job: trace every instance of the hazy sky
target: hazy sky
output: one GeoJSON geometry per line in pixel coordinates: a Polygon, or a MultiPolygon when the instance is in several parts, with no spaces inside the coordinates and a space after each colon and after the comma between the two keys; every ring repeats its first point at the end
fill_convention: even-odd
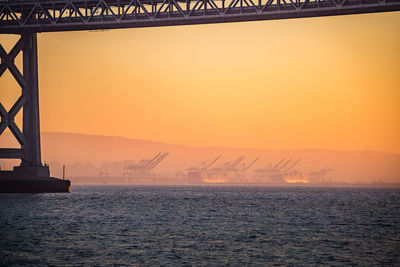
{"type": "MultiPolygon", "coordinates": [[[[400,12],[390,13],[238,23],[116,30],[97,32],[43,33],[38,35],[41,130],[121,136],[200,146],[230,146],[281,149],[315,148],[377,150],[400,153],[400,12]]],[[[19,89],[8,70],[0,80],[0,97],[7,110],[18,96],[19,89]]],[[[1,43],[9,50],[17,36],[1,35],[1,43]]]]}

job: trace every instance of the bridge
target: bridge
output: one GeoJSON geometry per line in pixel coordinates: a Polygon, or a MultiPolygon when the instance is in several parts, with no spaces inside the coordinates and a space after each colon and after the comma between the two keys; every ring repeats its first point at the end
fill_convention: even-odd
{"type": "Polygon", "coordinates": [[[398,11],[400,7],[400,0],[38,0],[34,1],[18,0],[0,1],[0,33],[12,33],[19,34],[24,31],[43,32],[104,29],[146,27],[180,25],[249,21],[339,15],[389,11],[398,11]]]}
{"type": "MultiPolygon", "coordinates": [[[[0,158],[7,159],[21,159],[21,165],[16,167],[11,171],[0,171],[0,179],[6,177],[10,181],[15,181],[18,177],[33,178],[28,182],[24,180],[24,185],[41,178],[44,182],[40,184],[31,184],[32,191],[43,191],[50,182],[48,166],[44,166],[41,161],[38,84],[37,41],[37,33],[46,32],[110,29],[183,25],[217,23],[298,18],[394,11],[400,11],[400,0],[35,0],[0,0],[0,34],[19,34],[20,38],[8,54],[0,44],[0,79],[7,68],[21,87],[21,95],[8,112],[0,102],[0,135],[8,127],[20,144],[21,148],[0,148],[0,158]],[[21,73],[13,61],[21,51],[23,56],[23,68],[21,73]],[[23,107],[23,115],[22,131],[14,121],[15,117],[23,107]]],[[[52,180],[52,184],[47,191],[65,191],[65,184],[52,180]]],[[[20,191],[21,184],[12,184],[10,191],[20,191]]]]}

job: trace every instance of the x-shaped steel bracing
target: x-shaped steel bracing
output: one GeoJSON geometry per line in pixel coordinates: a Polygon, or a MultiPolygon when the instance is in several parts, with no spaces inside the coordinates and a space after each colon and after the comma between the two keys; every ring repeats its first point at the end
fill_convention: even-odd
{"type": "Polygon", "coordinates": [[[36,33],[28,32],[24,32],[8,54],[0,44],[0,55],[1,59],[0,70],[0,78],[4,73],[8,69],[15,79],[21,88],[21,95],[8,112],[0,102],[0,115],[1,119],[0,126],[0,136],[4,131],[8,127],[21,146],[21,148],[0,148],[0,158],[8,158],[21,159],[23,165],[30,166],[41,166],[40,138],[39,119],[38,89],[37,70],[37,44],[36,33]],[[23,107],[23,119],[22,132],[15,122],[15,117],[23,107]],[[15,59],[21,51],[23,58],[23,75],[15,64],[15,59]]]}
{"type": "Polygon", "coordinates": [[[22,51],[23,47],[23,40],[21,37],[12,49],[8,55],[0,43],[0,55],[1,59],[0,70],[0,78],[4,73],[8,69],[18,83],[21,87],[22,91],[21,95],[8,112],[0,102],[0,114],[1,118],[0,127],[0,136],[4,131],[8,127],[11,131],[20,144],[22,149],[24,146],[26,141],[24,136],[19,128],[16,124],[14,120],[15,117],[21,109],[26,102],[25,93],[26,82],[23,76],[15,64],[15,59],[20,52],[22,51]]]}

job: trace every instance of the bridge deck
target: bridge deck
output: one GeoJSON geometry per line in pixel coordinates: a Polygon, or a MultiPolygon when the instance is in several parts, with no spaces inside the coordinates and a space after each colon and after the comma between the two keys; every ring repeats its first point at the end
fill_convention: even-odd
{"type": "Polygon", "coordinates": [[[310,17],[392,11],[400,11],[400,0],[41,0],[37,1],[11,0],[9,1],[0,1],[0,33],[20,33],[27,30],[34,32],[42,32],[103,29],[145,27],[229,22],[310,17]]]}

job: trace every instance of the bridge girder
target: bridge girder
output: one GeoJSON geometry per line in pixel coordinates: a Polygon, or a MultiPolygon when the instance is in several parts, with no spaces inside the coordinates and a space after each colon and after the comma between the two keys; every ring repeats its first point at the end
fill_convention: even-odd
{"type": "Polygon", "coordinates": [[[21,33],[22,31],[41,32],[84,30],[145,27],[215,23],[295,18],[379,12],[400,10],[400,0],[43,0],[33,1],[11,0],[9,1],[0,1],[0,33],[21,33]]]}

